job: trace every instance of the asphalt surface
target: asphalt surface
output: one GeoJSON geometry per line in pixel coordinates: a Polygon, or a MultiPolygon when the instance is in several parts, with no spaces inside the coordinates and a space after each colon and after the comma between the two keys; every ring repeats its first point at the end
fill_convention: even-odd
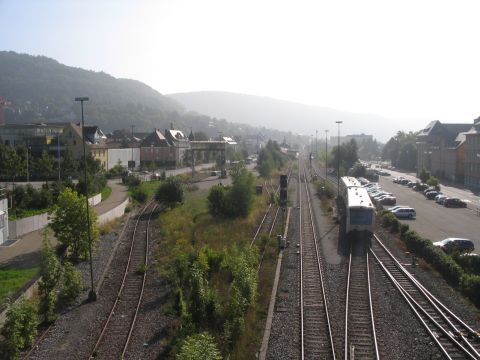
{"type": "MultiPolygon", "coordinates": [[[[387,191],[393,193],[397,200],[398,205],[410,206],[416,209],[417,216],[416,220],[400,220],[407,224],[421,235],[433,241],[438,241],[450,237],[458,237],[471,239],[475,245],[475,252],[480,252],[480,218],[475,210],[468,208],[447,208],[438,204],[433,200],[427,200],[422,193],[413,191],[411,188],[399,184],[393,183],[392,179],[396,173],[392,173],[392,176],[381,176],[379,180],[380,186],[387,191]]],[[[451,195],[461,198],[467,197],[458,188],[456,190],[457,195],[451,195]]],[[[448,196],[449,192],[442,186],[442,191],[448,196]]]]}

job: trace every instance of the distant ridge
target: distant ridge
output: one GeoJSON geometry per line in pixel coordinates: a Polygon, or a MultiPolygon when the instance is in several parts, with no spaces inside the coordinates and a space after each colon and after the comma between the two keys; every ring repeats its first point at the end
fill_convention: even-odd
{"type": "Polygon", "coordinates": [[[295,133],[310,134],[315,135],[315,129],[324,137],[324,129],[336,130],[335,121],[343,121],[342,128],[342,133],[347,134],[362,133],[371,134],[382,141],[386,141],[400,128],[399,124],[392,126],[394,121],[377,115],[361,114],[352,113],[323,107],[319,107],[265,97],[227,92],[213,91],[201,91],[195,92],[168,94],[166,96],[183,104],[186,109],[199,112],[211,116],[225,118],[230,121],[245,123],[250,125],[270,127],[285,131],[291,131],[295,133]]]}

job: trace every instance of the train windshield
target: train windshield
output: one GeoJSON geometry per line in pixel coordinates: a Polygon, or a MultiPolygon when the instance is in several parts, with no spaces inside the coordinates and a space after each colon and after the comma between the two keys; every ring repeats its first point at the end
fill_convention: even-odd
{"type": "Polygon", "coordinates": [[[372,224],[373,216],[373,210],[371,209],[359,208],[350,208],[350,224],[353,225],[370,225],[372,224]]]}

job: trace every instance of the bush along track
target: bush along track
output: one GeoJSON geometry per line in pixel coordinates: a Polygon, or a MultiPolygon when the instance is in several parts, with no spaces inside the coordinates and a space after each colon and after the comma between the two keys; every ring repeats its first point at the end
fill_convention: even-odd
{"type": "Polygon", "coordinates": [[[442,275],[445,280],[453,287],[459,290],[480,309],[480,260],[478,257],[462,256],[455,254],[451,255],[447,254],[441,249],[433,245],[431,240],[424,238],[413,230],[411,230],[407,224],[402,224],[392,213],[382,210],[379,214],[380,223],[382,227],[387,229],[392,233],[399,234],[400,239],[404,242],[411,253],[423,259],[442,275]]]}

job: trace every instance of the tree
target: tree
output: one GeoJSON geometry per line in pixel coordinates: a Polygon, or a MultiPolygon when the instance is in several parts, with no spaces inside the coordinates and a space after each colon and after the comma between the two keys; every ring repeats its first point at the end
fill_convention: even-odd
{"type": "Polygon", "coordinates": [[[332,160],[331,159],[330,165],[335,168],[338,166],[338,159],[340,156],[340,173],[344,174],[358,161],[357,148],[356,142],[353,138],[350,142],[340,145],[340,149],[338,146],[333,147],[331,152],[331,156],[332,160]]]}
{"type": "Polygon", "coordinates": [[[45,230],[43,235],[44,239],[41,256],[40,271],[41,279],[39,283],[40,302],[39,307],[39,314],[43,316],[46,322],[49,323],[56,319],[55,308],[57,298],[56,293],[56,289],[59,283],[61,277],[62,271],[61,265],[50,242],[49,237],[48,230],[45,230]]]}
{"type": "Polygon", "coordinates": [[[77,175],[78,167],[78,161],[74,159],[71,150],[67,148],[64,152],[63,155],[63,160],[61,166],[61,173],[62,179],[66,179],[69,176],[75,176],[77,175]]]}
{"type": "Polygon", "coordinates": [[[34,302],[31,300],[24,299],[19,302],[11,306],[7,313],[5,322],[1,331],[1,335],[5,338],[0,345],[0,350],[5,359],[17,359],[19,355],[20,351],[32,345],[37,333],[38,320],[37,317],[37,309],[34,302]]]}
{"type": "Polygon", "coordinates": [[[358,177],[364,177],[366,174],[366,167],[359,162],[357,163],[355,163],[350,173],[351,176],[358,177]]]}
{"type": "MultiPolygon", "coordinates": [[[[86,259],[88,255],[88,247],[89,249],[87,226],[87,210],[85,197],[78,194],[68,187],[61,192],[53,212],[53,219],[51,225],[56,237],[68,250],[73,261],[77,261],[80,259],[86,259]]],[[[98,231],[96,223],[97,216],[92,206],[89,205],[90,223],[90,234],[93,247],[98,242],[98,231]]]]}
{"type": "Polygon", "coordinates": [[[225,207],[225,200],[226,192],[225,188],[221,185],[214,185],[210,190],[207,198],[209,211],[212,216],[217,217],[223,215],[225,207]]]}
{"type": "Polygon", "coordinates": [[[419,177],[422,183],[426,183],[427,181],[430,177],[430,173],[424,168],[422,168],[421,173],[420,171],[419,177]]]}
{"type": "Polygon", "coordinates": [[[184,189],[182,184],[179,178],[175,177],[169,177],[158,186],[155,196],[156,201],[165,205],[169,207],[173,207],[184,202],[184,189]]]}
{"type": "Polygon", "coordinates": [[[412,132],[407,133],[400,131],[389,140],[382,150],[382,159],[391,161],[392,165],[408,170],[415,170],[416,166],[417,158],[416,134],[412,132]]]}
{"type": "Polygon", "coordinates": [[[40,158],[36,159],[35,164],[35,168],[36,172],[41,179],[44,180],[48,181],[48,179],[52,176],[54,165],[54,160],[52,156],[51,157],[45,149],[41,154],[40,158]]]}
{"type": "Polygon", "coordinates": [[[218,349],[212,336],[206,332],[195,334],[190,336],[186,338],[181,347],[179,353],[177,357],[178,360],[221,360],[222,357],[218,349]]]}

